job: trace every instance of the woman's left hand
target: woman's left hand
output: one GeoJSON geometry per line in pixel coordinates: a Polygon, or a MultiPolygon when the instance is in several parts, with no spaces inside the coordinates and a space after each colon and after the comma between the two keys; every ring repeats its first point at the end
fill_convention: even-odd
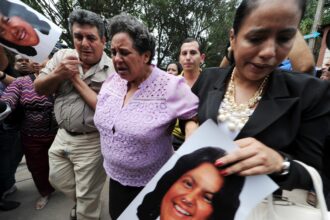
{"type": "Polygon", "coordinates": [[[220,167],[232,164],[228,167],[220,171],[222,175],[228,175],[236,173],[239,175],[244,176],[256,175],[265,174],[270,174],[276,172],[280,172],[282,168],[283,158],[279,153],[254,138],[248,137],[250,138],[243,138],[234,142],[240,147],[236,150],[223,157],[218,159],[215,163],[216,166],[220,167]]]}

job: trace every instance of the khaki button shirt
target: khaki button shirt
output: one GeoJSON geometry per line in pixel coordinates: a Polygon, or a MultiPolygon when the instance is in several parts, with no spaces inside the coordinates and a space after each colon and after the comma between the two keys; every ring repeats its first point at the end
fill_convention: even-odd
{"type": "MultiPolygon", "coordinates": [[[[90,132],[97,131],[93,120],[94,112],[87,104],[73,86],[70,80],[65,80],[60,84],[55,96],[54,110],[57,121],[60,127],[72,132],[90,132]]],[[[110,74],[114,74],[115,71],[111,59],[103,52],[100,62],[91,67],[85,74],[80,76],[87,85],[97,93],[99,92],[103,82],[107,79],[110,74]]],[[[41,75],[48,75],[58,66],[64,57],[73,55],[77,56],[76,50],[70,49],[62,49],[55,54],[51,60],[49,60],[45,68],[41,70],[41,75]]]]}

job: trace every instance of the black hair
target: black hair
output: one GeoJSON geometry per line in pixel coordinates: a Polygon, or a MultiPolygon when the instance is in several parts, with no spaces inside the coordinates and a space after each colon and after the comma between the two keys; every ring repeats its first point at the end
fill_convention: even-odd
{"type": "MultiPolygon", "coordinates": [[[[243,22],[249,14],[259,6],[260,0],[243,0],[237,9],[236,12],[233,23],[234,34],[237,35],[243,22]]],[[[300,18],[301,20],[303,16],[306,8],[306,0],[295,0],[298,4],[298,5],[301,10],[301,18],[300,18]]]]}
{"type": "MultiPolygon", "coordinates": [[[[232,27],[234,31],[234,35],[237,35],[240,29],[242,24],[248,15],[259,6],[260,2],[260,0],[243,0],[237,9],[234,18],[233,25],[232,27]]],[[[301,14],[300,21],[304,15],[306,8],[307,1],[305,0],[294,0],[299,3],[298,4],[298,5],[301,10],[301,14]]],[[[230,65],[233,65],[235,62],[233,52],[229,54],[226,54],[226,56],[229,61],[230,65]]]]}
{"type": "Polygon", "coordinates": [[[91,11],[86,10],[82,9],[75,9],[77,10],[72,11],[70,15],[69,16],[69,27],[71,34],[72,32],[72,27],[74,23],[76,23],[80,25],[90,25],[96,27],[98,30],[99,38],[106,37],[105,33],[105,22],[101,17],[101,16],[91,11]]]}
{"type": "Polygon", "coordinates": [[[181,45],[181,47],[184,43],[188,43],[195,42],[198,44],[198,49],[201,54],[202,54],[202,46],[200,42],[196,39],[191,37],[187,37],[189,38],[184,39],[181,45]]]}
{"type": "MultiPolygon", "coordinates": [[[[213,163],[218,159],[225,155],[226,153],[223,149],[215,147],[204,147],[181,157],[178,160],[172,169],[166,172],[159,180],[154,190],[145,196],[142,203],[137,210],[137,215],[140,220],[155,220],[160,214],[161,203],[162,199],[171,186],[183,175],[187,172],[195,168],[204,163],[213,163]]],[[[245,178],[237,175],[224,176],[224,184],[220,190],[214,196],[212,202],[213,212],[208,220],[219,220],[217,219],[233,220],[236,212],[240,204],[239,197],[241,191],[243,187],[245,178]]]]}
{"type": "Polygon", "coordinates": [[[176,65],[178,70],[178,74],[182,74],[181,73],[183,70],[182,65],[178,62],[169,62],[166,67],[166,71],[168,67],[170,64],[175,64],[176,65]]]}
{"type": "Polygon", "coordinates": [[[0,37],[0,43],[10,48],[12,48],[16,50],[18,52],[29,56],[33,56],[37,55],[37,52],[35,48],[31,46],[22,46],[15,44],[0,37]]]}
{"type": "Polygon", "coordinates": [[[133,47],[141,54],[150,51],[150,59],[147,64],[151,64],[151,62],[155,54],[155,45],[156,47],[155,39],[149,32],[146,26],[136,18],[132,16],[125,13],[120,13],[122,14],[117,15],[110,19],[108,28],[110,41],[112,40],[113,36],[119,33],[126,33],[130,36],[133,41],[133,47]]]}

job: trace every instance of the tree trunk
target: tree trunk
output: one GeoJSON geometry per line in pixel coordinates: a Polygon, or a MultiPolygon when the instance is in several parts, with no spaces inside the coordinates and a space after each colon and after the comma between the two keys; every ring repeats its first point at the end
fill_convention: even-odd
{"type": "MultiPolygon", "coordinates": [[[[314,19],[313,25],[311,31],[311,33],[315,32],[320,24],[321,23],[321,19],[324,5],[324,0],[318,0],[318,3],[314,19]]],[[[314,53],[315,39],[316,38],[311,38],[309,41],[309,47],[314,53]]]]}

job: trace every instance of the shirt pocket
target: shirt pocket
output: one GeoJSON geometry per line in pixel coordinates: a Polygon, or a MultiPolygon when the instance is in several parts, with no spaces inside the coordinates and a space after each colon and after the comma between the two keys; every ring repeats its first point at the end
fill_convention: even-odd
{"type": "Polygon", "coordinates": [[[102,72],[99,72],[95,74],[90,78],[89,85],[89,87],[97,93],[99,93],[100,90],[103,83],[106,79],[107,76],[102,72]]]}
{"type": "Polygon", "coordinates": [[[71,82],[67,81],[63,82],[60,86],[59,90],[56,92],[56,96],[63,96],[67,95],[72,92],[74,88],[71,82]]]}

